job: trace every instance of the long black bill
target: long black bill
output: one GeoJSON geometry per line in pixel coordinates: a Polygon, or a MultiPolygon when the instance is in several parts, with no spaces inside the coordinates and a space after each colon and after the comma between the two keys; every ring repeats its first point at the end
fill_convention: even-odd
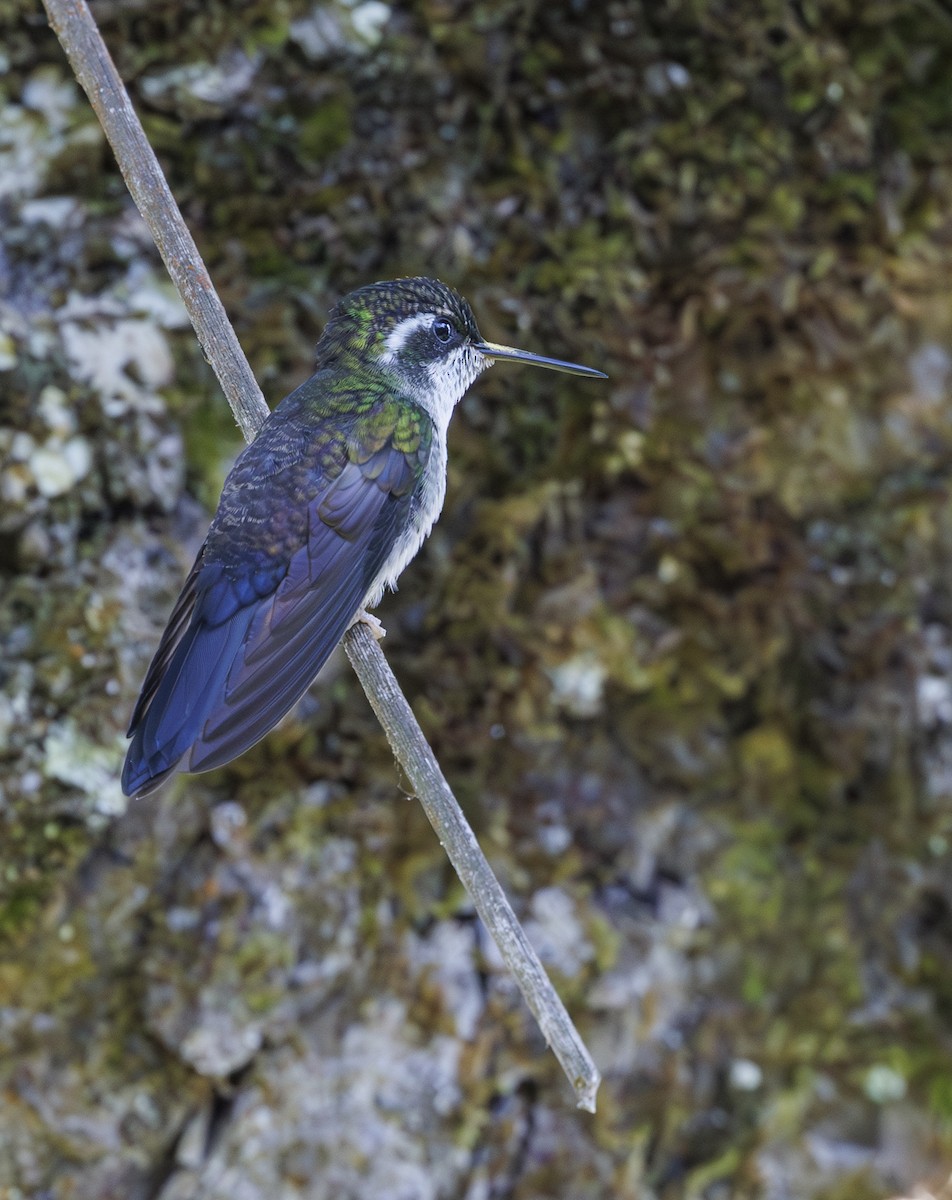
{"type": "Polygon", "coordinates": [[[609,377],[604,373],[589,367],[532,353],[486,341],[474,343],[474,349],[493,359],[517,361],[575,375],[604,379],[609,377]]]}

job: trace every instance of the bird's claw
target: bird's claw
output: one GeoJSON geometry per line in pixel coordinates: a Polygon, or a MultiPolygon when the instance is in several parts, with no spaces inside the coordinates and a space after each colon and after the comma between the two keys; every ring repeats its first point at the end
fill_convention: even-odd
{"type": "Polygon", "coordinates": [[[380,641],[386,636],[386,631],[379,618],[362,608],[358,612],[351,623],[351,627],[359,623],[365,624],[368,628],[375,640],[380,641]]]}

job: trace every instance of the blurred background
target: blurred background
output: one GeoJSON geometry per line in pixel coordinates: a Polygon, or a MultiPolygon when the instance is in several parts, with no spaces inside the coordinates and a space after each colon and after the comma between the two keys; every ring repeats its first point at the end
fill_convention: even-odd
{"type": "Polygon", "coordinates": [[[354,285],[405,274],[437,275],[470,298],[485,336],[606,369],[608,385],[501,366],[480,381],[453,420],[447,507],[429,543],[382,606],[386,653],[482,843],[605,1075],[596,1117],[582,1114],[412,798],[345,660],[334,660],[290,719],[230,768],[178,782],[127,812],[118,785],[125,725],[149,659],[242,440],[40,7],[12,0],[0,15],[0,1197],[465,1200],[948,1197],[952,1155],[952,303],[952,10],[938,0],[441,2],[100,0],[93,9],[270,403],[305,379],[328,307],[354,285]]]}

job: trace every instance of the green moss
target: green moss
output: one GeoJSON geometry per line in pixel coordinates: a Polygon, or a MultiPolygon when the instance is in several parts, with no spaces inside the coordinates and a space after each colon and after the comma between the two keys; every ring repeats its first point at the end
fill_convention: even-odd
{"type": "MultiPolygon", "coordinates": [[[[242,45],[256,64],[245,91],[215,113],[170,94],[161,111],[135,97],[268,394],[275,400],[304,376],[328,305],[357,282],[419,270],[444,276],[472,298],[485,334],[606,367],[608,387],[542,374],[491,372],[454,419],[446,516],[384,610],[388,652],[450,778],[515,892],[552,882],[570,891],[596,950],[596,969],[654,969],[648,938],[687,976],[686,1017],[653,976],[660,1034],[613,1068],[599,1104],[611,1127],[553,1123],[552,1156],[524,1185],[543,1194],[756,1194],[761,1146],[798,1147],[818,1122],[879,1121],[883,1106],[866,1093],[870,1068],[883,1063],[906,1082],[905,1104],[939,1139],[947,1127],[948,930],[940,897],[949,868],[944,719],[923,725],[917,685],[945,677],[952,543],[948,380],[923,385],[918,354],[952,344],[948,299],[952,28],[936,9],[901,2],[769,5],[742,14],[717,1],[635,7],[479,5],[465,22],[439,2],[396,11],[373,54],[352,43],[315,65],[292,31],[305,3],[241,7],[113,6],[105,33],[131,83],[242,45]],[[570,662],[601,681],[587,714],[557,700],[552,673],[570,662]],[[698,926],[666,926],[664,897],[703,894],[698,926]],[[762,1089],[746,1098],[725,1082],[738,1056],[762,1068],[762,1089]],[[564,825],[570,844],[556,855],[539,834],[544,823],[564,825]]],[[[307,891],[334,836],[361,848],[328,889],[353,904],[364,969],[340,981],[341,1007],[358,1011],[367,978],[425,1006],[417,1028],[450,1028],[436,985],[405,979],[398,938],[466,905],[423,818],[409,808],[390,754],[346,672],[319,688],[304,710],[231,768],[179,785],[195,806],[238,795],[249,814],[249,851],[236,866],[176,810],[151,826],[163,866],[148,922],[118,922],[133,950],[122,969],[142,986],[142,957],[188,1009],[193,968],[209,1002],[262,1021],[283,1004],[292,940],[262,928],[247,897],[226,891],[243,867],[279,879],[315,926],[340,928],[307,891]],[[201,913],[203,937],[163,930],[165,900],[201,913]],[[293,803],[318,781],[332,788],[320,806],[293,803]]],[[[92,843],[81,791],[55,776],[24,797],[17,782],[67,715],[77,722],[71,752],[97,740],[114,748],[135,687],[130,647],[163,606],[181,579],[153,559],[154,585],[115,587],[87,629],[98,564],[116,539],[177,538],[186,505],[169,516],[91,478],[87,494],[15,510],[50,539],[30,589],[4,585],[0,613],[3,660],[31,668],[9,694],[27,713],[11,730],[11,790],[4,797],[4,933],[15,951],[1,985],[11,1004],[34,948],[61,951],[34,991],[65,1004],[76,981],[109,993],[111,966],[92,981],[83,931],[67,946],[44,940],[43,925],[92,843]]],[[[31,235],[29,222],[11,222],[4,245],[14,280],[38,278],[37,296],[91,295],[126,271],[116,178],[72,149],[53,159],[45,194],[82,192],[89,229],[31,235]]],[[[100,464],[145,463],[132,426],[185,429],[189,493],[210,511],[240,438],[186,332],[174,334],[178,376],[165,404],[108,421],[71,386],[100,464]]],[[[490,990],[494,1012],[466,1047],[460,1139],[481,1146],[489,1190],[511,1178],[512,1146],[521,1146],[514,1072],[555,1093],[554,1069],[527,1040],[523,1010],[490,990]]],[[[11,98],[54,47],[20,20],[5,39],[11,98]]],[[[1,409],[42,435],[27,403],[54,368],[40,358],[24,366],[1,409]]],[[[109,1078],[128,1072],[137,1023],[125,1018],[109,1045],[109,1078]]],[[[865,1195],[898,1183],[844,1175],[829,1195],[865,1195]]],[[[18,563],[20,528],[3,525],[3,570],[18,563]]],[[[593,1017],[607,1040],[631,1015],[593,1017]]],[[[306,953],[319,959],[321,941],[304,917],[306,953]]]]}
{"type": "Polygon", "coordinates": [[[319,164],[345,146],[351,137],[351,107],[349,97],[339,95],[330,97],[297,125],[298,150],[303,164],[319,164]]]}
{"type": "Polygon", "coordinates": [[[855,1171],[849,1171],[832,1185],[822,1188],[814,1194],[818,1200],[882,1200],[882,1184],[877,1174],[871,1169],[862,1169],[855,1171]]]}
{"type": "Polygon", "coordinates": [[[228,408],[219,398],[204,405],[190,416],[183,428],[190,489],[205,509],[212,513],[217,506],[225,478],[235,458],[245,444],[228,408]]]}

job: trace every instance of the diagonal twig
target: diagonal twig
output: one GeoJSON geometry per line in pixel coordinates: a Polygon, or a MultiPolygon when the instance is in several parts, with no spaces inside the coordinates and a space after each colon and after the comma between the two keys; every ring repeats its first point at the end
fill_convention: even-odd
{"type": "Polygon", "coordinates": [[[456,871],[473,900],[477,912],[492,935],[540,1027],[576,1093],[577,1106],[593,1113],[600,1075],[479,846],[373,634],[363,622],[352,627],[344,637],[344,647],[397,758],[412,783],[414,790],[456,871]]]}
{"type": "MultiPolygon", "coordinates": [[[[143,216],[247,441],[253,440],[269,411],[206,269],[182,217],[85,0],[43,0],[49,20],[104,129],[132,197],[143,216]]],[[[593,1113],[600,1074],[522,929],[446,782],[436,760],[378,644],[362,622],[346,633],[343,643],[367,696],[453,865],[492,936],[575,1091],[578,1106],[593,1113]]]]}
{"type": "Polygon", "coordinates": [[[171,278],[182,299],[207,358],[219,380],[246,441],[252,441],[270,412],[197,248],[169,188],[163,172],[85,0],[44,2],[50,24],[60,41],[76,77],[97,114],[133,200],[147,224],[171,278]]]}

